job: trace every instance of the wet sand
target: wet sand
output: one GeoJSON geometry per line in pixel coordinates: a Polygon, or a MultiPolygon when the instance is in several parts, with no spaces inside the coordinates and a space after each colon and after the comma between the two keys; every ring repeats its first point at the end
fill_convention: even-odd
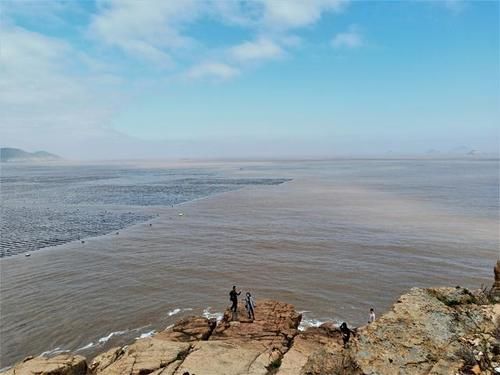
{"type": "MultiPolygon", "coordinates": [[[[386,310],[400,294],[414,286],[460,285],[473,288],[492,283],[492,267],[498,256],[498,219],[485,216],[458,215],[422,200],[404,198],[314,173],[281,172],[277,177],[291,177],[292,181],[281,185],[249,187],[191,202],[172,208],[155,208],[159,218],[109,235],[33,252],[31,257],[15,256],[1,260],[1,368],[30,354],[36,355],[49,349],[74,350],[87,346],[81,353],[89,356],[115,344],[127,342],[143,333],[166,326],[185,314],[200,314],[209,306],[213,312],[220,312],[229,304],[228,291],[233,284],[258,296],[281,300],[294,304],[311,323],[328,319],[345,320],[355,325],[365,323],[372,305],[378,313],[386,310]],[[100,340],[113,332],[119,332],[106,340],[100,340]],[[168,313],[181,308],[178,314],[168,313]]],[[[262,176],[269,172],[243,170],[238,174],[262,176]]]]}

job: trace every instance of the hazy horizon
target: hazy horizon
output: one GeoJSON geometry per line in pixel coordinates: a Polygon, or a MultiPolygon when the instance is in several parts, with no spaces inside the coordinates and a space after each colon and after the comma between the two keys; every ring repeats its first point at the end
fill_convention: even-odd
{"type": "Polygon", "coordinates": [[[321,158],[376,155],[464,154],[469,150],[499,155],[500,86],[499,2],[452,1],[356,2],[347,0],[287,1],[234,1],[214,0],[171,2],[98,0],[70,2],[47,0],[41,1],[3,1],[0,5],[0,57],[2,68],[0,79],[1,146],[21,148],[28,151],[43,150],[74,160],[133,159],[226,158],[262,159],[277,158],[321,158]]]}

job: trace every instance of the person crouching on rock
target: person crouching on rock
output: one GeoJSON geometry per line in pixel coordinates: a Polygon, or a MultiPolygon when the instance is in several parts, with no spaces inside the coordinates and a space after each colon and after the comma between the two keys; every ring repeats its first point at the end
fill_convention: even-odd
{"type": "Polygon", "coordinates": [[[350,338],[352,332],[354,335],[354,332],[349,329],[346,322],[343,322],[340,327],[340,331],[342,336],[344,349],[345,348],[348,348],[348,345],[350,338]]]}
{"type": "Polygon", "coordinates": [[[252,321],[255,320],[254,310],[255,308],[255,302],[250,292],[247,292],[246,294],[245,303],[245,307],[247,311],[248,315],[248,318],[252,320],[252,321]]]}
{"type": "Polygon", "coordinates": [[[236,291],[236,286],[233,286],[233,287],[229,294],[230,296],[230,301],[232,302],[231,311],[236,314],[237,310],[238,297],[241,293],[241,291],[239,292],[236,291]]]}

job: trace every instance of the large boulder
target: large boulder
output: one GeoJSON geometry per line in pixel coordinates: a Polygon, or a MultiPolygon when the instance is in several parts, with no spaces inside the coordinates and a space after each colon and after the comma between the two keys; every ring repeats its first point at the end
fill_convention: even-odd
{"type": "Polygon", "coordinates": [[[213,331],[208,340],[196,343],[175,374],[187,372],[191,374],[222,375],[242,374],[263,375],[268,374],[270,370],[279,365],[282,356],[287,350],[297,332],[301,317],[290,304],[269,300],[260,300],[256,302],[255,320],[248,319],[245,309],[241,304],[236,314],[229,310],[225,312],[222,320],[213,331]]]}
{"type": "Polygon", "coordinates": [[[225,312],[222,320],[210,336],[209,341],[222,340],[259,342],[270,348],[277,349],[284,353],[288,348],[293,338],[297,333],[301,319],[301,315],[296,312],[294,306],[290,304],[271,300],[259,300],[256,305],[255,314],[255,320],[249,320],[243,306],[240,306],[237,313],[233,314],[229,309],[225,312]]]}
{"type": "Polygon", "coordinates": [[[37,357],[35,358],[29,357],[22,362],[17,364],[12,368],[1,374],[3,375],[29,375],[33,374],[40,375],[87,375],[87,366],[86,359],[78,355],[62,354],[51,358],[41,357],[37,357]]]}
{"type": "Polygon", "coordinates": [[[271,367],[278,361],[281,356],[280,352],[271,350],[264,344],[257,342],[246,342],[227,340],[221,341],[201,341],[195,344],[191,352],[185,359],[175,373],[180,375],[186,372],[191,374],[214,375],[232,375],[236,374],[247,375],[267,375],[271,367]]]}
{"type": "MultiPolygon", "coordinates": [[[[295,336],[292,346],[283,357],[277,375],[297,375],[308,374],[315,375],[335,373],[342,369],[347,368],[348,362],[344,360],[343,346],[340,331],[332,324],[325,324],[319,327],[313,327],[309,328],[295,336]]],[[[352,372],[345,372],[350,374],[352,372]]]]}
{"type": "Polygon", "coordinates": [[[173,374],[191,348],[191,344],[187,343],[162,340],[154,337],[138,340],[132,345],[121,348],[115,348],[94,358],[90,366],[90,370],[95,374],[110,375],[120,375],[125,374],[130,375],[149,374],[155,372],[158,374],[171,372],[173,374]]]}
{"type": "MultiPolygon", "coordinates": [[[[387,314],[383,315],[373,323],[361,328],[354,343],[353,353],[354,359],[363,374],[383,375],[410,374],[456,374],[466,366],[472,367],[480,363],[480,359],[474,357],[474,348],[469,345],[470,341],[478,344],[484,340],[485,349],[490,339],[493,343],[496,330],[495,322],[500,309],[498,305],[476,303],[479,299],[465,288],[450,288],[412,289],[409,293],[402,296],[387,314]]],[[[484,356],[484,349],[480,354],[484,356]]],[[[496,358],[491,358],[489,363],[496,358]]]]}
{"type": "Polygon", "coordinates": [[[190,316],[179,320],[174,326],[163,331],[154,336],[159,339],[174,341],[190,342],[194,341],[207,340],[210,336],[217,323],[214,319],[210,320],[204,317],[190,316]]]}

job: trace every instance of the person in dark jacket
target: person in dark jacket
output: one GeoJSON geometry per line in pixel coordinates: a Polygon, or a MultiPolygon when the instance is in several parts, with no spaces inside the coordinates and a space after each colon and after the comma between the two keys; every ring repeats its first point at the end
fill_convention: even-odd
{"type": "Polygon", "coordinates": [[[241,293],[241,291],[237,292],[236,290],[236,286],[233,286],[233,287],[229,294],[230,296],[230,301],[232,302],[231,311],[235,313],[237,312],[237,309],[238,297],[241,293]]]}
{"type": "Polygon", "coordinates": [[[344,349],[345,348],[347,348],[350,339],[351,333],[354,334],[354,332],[348,328],[348,327],[346,322],[343,322],[340,327],[340,331],[342,336],[344,349]]]}

